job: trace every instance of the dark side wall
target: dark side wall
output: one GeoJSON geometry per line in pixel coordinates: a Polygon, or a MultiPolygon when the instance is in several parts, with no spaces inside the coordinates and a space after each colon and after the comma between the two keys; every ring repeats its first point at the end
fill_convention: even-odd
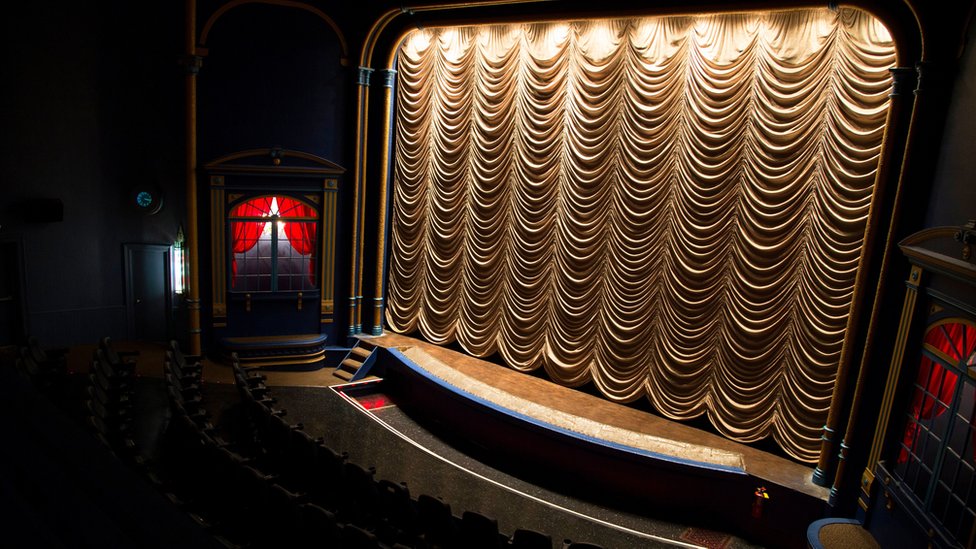
{"type": "MultiPolygon", "coordinates": [[[[104,0],[92,3],[66,2],[18,3],[7,8],[1,23],[6,84],[1,87],[3,142],[0,152],[0,242],[18,253],[2,255],[5,262],[17,261],[24,315],[21,333],[35,336],[48,345],[91,343],[101,336],[126,337],[126,298],[123,245],[135,243],[172,244],[180,226],[186,224],[184,44],[185,2],[104,0]],[[164,207],[157,215],[147,216],[130,205],[134,187],[149,183],[164,191],[164,207]],[[63,218],[54,222],[26,212],[39,199],[57,199],[63,207],[63,218]]],[[[337,251],[348,256],[348,219],[344,205],[351,200],[355,71],[358,42],[375,16],[357,6],[320,6],[351,36],[350,60],[342,65],[339,38],[321,18],[307,11],[277,6],[247,5],[226,12],[212,28],[199,77],[199,165],[238,150],[276,146],[316,153],[350,169],[341,191],[337,251]]],[[[337,258],[337,304],[345,297],[347,260],[337,258]]],[[[174,300],[173,337],[183,337],[186,328],[179,298],[174,300]]],[[[219,3],[202,1],[198,10],[198,34],[219,3]]],[[[209,286],[209,257],[201,249],[201,290],[209,286]]],[[[209,234],[206,216],[200,221],[200,235],[209,234]]],[[[200,178],[201,196],[206,199],[206,179],[200,178]]],[[[208,295],[202,295],[206,322],[208,295]]]]}
{"type": "Polygon", "coordinates": [[[958,63],[958,73],[955,81],[936,171],[931,186],[931,198],[927,215],[926,227],[961,225],[976,218],[976,122],[976,44],[976,21],[971,21],[966,37],[965,45],[958,63]]]}
{"type": "MultiPolygon", "coordinates": [[[[19,2],[5,6],[2,22],[4,85],[0,87],[3,145],[0,150],[0,241],[12,242],[23,253],[18,262],[24,284],[21,291],[26,311],[25,331],[54,346],[93,341],[104,334],[123,338],[126,327],[122,260],[124,243],[172,244],[183,216],[183,187],[182,72],[178,64],[181,44],[182,7],[176,2],[129,2],[113,0],[96,2],[19,2]],[[161,212],[149,217],[130,206],[130,192],[135,186],[149,183],[163,189],[167,199],[161,212]],[[36,199],[58,199],[63,206],[62,220],[45,220],[51,209],[42,203],[43,212],[29,212],[36,199]]],[[[3,261],[14,261],[14,257],[4,254],[3,261]]]]}
{"type": "Polygon", "coordinates": [[[352,68],[342,66],[342,53],[338,37],[324,20],[307,11],[271,5],[245,5],[229,11],[218,19],[207,39],[207,53],[199,74],[199,149],[201,164],[232,152],[276,146],[313,153],[345,166],[351,160],[346,156],[347,99],[354,84],[352,68]]]}

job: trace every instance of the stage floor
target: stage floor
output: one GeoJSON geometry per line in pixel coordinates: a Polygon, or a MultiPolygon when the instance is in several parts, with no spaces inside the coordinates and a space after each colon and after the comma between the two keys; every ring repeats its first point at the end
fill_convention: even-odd
{"type": "Polygon", "coordinates": [[[487,361],[416,339],[396,334],[387,334],[380,336],[361,336],[374,345],[398,350],[433,376],[489,402],[562,428],[617,444],[723,467],[740,468],[752,476],[775,485],[826,501],[830,490],[812,483],[813,468],[696,428],[666,419],[645,411],[613,402],[487,361]]]}

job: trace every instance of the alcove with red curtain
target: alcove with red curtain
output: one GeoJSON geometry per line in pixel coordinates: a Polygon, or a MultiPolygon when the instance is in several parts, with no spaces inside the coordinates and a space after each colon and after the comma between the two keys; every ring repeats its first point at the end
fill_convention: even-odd
{"type": "Polygon", "coordinates": [[[865,511],[864,521],[881,546],[930,546],[945,547],[971,546],[976,536],[976,317],[976,267],[970,249],[956,237],[972,229],[965,227],[938,227],[918,232],[899,243],[911,264],[897,340],[891,352],[887,386],[871,389],[884,394],[868,468],[862,474],[861,508],[865,511]]]}
{"type": "Polygon", "coordinates": [[[259,149],[232,154],[206,165],[210,186],[210,291],[213,314],[213,345],[226,355],[235,351],[242,360],[252,365],[317,364],[324,360],[326,349],[337,341],[334,321],[336,204],[342,167],[309,153],[277,149],[259,149]]]}

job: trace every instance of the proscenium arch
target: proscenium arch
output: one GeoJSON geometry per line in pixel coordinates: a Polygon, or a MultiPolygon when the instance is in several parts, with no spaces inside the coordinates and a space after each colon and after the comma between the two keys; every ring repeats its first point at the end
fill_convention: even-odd
{"type": "Polygon", "coordinates": [[[328,15],[318,8],[305,3],[288,0],[233,0],[217,9],[209,18],[202,29],[198,42],[199,47],[205,48],[211,29],[219,18],[232,9],[245,5],[258,4],[293,8],[310,12],[325,22],[335,34],[339,41],[341,52],[340,64],[347,67],[349,62],[348,43],[340,28],[328,15]]]}
{"type": "MultiPolygon", "coordinates": [[[[887,205],[876,214],[872,205],[872,224],[876,226],[873,235],[865,235],[864,254],[876,264],[871,278],[882,286],[890,268],[885,258],[890,254],[899,225],[898,212],[906,200],[902,188],[909,184],[902,175],[908,151],[914,150],[910,136],[920,131],[916,129],[919,99],[911,94],[916,64],[938,53],[933,45],[946,37],[931,37],[937,30],[932,24],[928,24],[913,0],[892,3],[867,0],[844,3],[871,14],[887,27],[896,48],[896,65],[906,76],[908,92],[900,101],[901,107],[897,116],[890,110],[885,132],[875,189],[885,189],[887,205]]],[[[708,12],[713,13],[736,11],[777,10],[796,8],[823,7],[823,2],[789,1],[773,5],[742,2],[734,5],[699,2],[694,4],[670,2],[650,8],[635,9],[632,5],[614,11],[615,5],[603,4],[600,10],[543,16],[527,13],[526,6],[541,12],[548,1],[493,0],[495,1],[406,6],[386,12],[379,17],[364,42],[360,58],[360,69],[371,71],[373,66],[394,69],[397,46],[408,32],[420,26],[439,26],[528,20],[539,21],[637,15],[658,16],[708,12]],[[496,20],[480,17],[480,12],[500,6],[512,6],[519,15],[496,20]]],[[[830,412],[836,419],[832,430],[843,436],[845,423],[854,424],[854,419],[846,420],[849,409],[855,417],[869,351],[851,349],[852,354],[865,353],[860,359],[852,355],[846,358],[847,371],[839,374],[830,412]],[[858,383],[853,391],[847,384],[858,383]]],[[[877,300],[883,296],[868,289],[854,303],[865,309],[858,327],[867,334],[857,339],[859,343],[876,335],[877,300]]],[[[830,472],[837,464],[836,446],[842,441],[826,441],[817,472],[822,473],[816,483],[828,486],[830,472]]],[[[368,131],[377,131],[367,124],[368,94],[361,93],[358,104],[360,125],[357,129],[357,143],[366,143],[368,131]]],[[[356,170],[355,189],[358,196],[366,195],[366,151],[364,146],[355,159],[364,165],[356,170]]],[[[378,207],[385,211],[388,199],[385,191],[389,180],[388,167],[384,164],[381,169],[378,207]]],[[[382,137],[378,142],[389,148],[391,127],[384,123],[382,137]]],[[[353,257],[363,257],[361,237],[354,245],[353,257]]],[[[377,265],[383,264],[384,244],[381,236],[377,265]]],[[[377,268],[377,287],[381,286],[382,268],[377,268]]],[[[361,225],[364,220],[357,217],[356,222],[361,225]]],[[[856,288],[864,286],[859,280],[856,288]]],[[[354,267],[353,278],[358,276],[354,267]]]]}

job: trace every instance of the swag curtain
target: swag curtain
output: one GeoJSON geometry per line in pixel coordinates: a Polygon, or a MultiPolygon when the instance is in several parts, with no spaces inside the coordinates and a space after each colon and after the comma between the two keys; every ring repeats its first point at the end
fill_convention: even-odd
{"type": "MultiPolygon", "coordinates": [[[[317,219],[318,214],[315,208],[299,200],[283,196],[262,196],[240,203],[231,210],[229,217],[263,217],[275,215],[284,221],[284,231],[289,243],[299,254],[312,256],[309,262],[309,282],[315,284],[316,221],[289,221],[294,218],[306,218],[317,219]]],[[[231,221],[231,235],[233,254],[244,253],[252,249],[257,243],[268,222],[269,221],[231,221]]],[[[232,275],[237,276],[237,260],[232,255],[232,275]]],[[[232,286],[235,281],[232,276],[232,286]]]]}
{"type": "MultiPolygon", "coordinates": [[[[309,264],[309,282],[315,285],[315,263],[316,223],[312,221],[287,221],[285,225],[285,233],[291,246],[301,255],[312,255],[309,264]]],[[[277,198],[281,218],[288,220],[290,218],[317,218],[318,214],[315,208],[298,200],[286,197],[277,198]]]]}
{"type": "Polygon", "coordinates": [[[500,355],[513,368],[527,372],[541,367],[554,381],[574,387],[592,381],[607,398],[625,403],[646,396],[663,415],[680,420],[706,415],[724,436],[748,443],[771,435],[787,453],[803,461],[816,461],[836,374],[871,198],[883,131],[895,49],[884,27],[865,13],[843,8],[735,15],[657,18],[419,30],[408,36],[398,56],[397,111],[387,321],[393,331],[419,334],[438,345],[456,342],[474,356],[500,355]]]}
{"type": "MultiPolygon", "coordinates": [[[[257,243],[267,223],[266,221],[231,221],[231,230],[232,249],[234,254],[245,253],[253,248],[257,243]]],[[[273,197],[267,196],[253,199],[241,203],[233,208],[230,213],[230,217],[263,217],[268,215],[271,211],[273,197]]],[[[232,255],[232,273],[231,284],[234,285],[237,272],[237,262],[236,257],[232,255]]]]}

